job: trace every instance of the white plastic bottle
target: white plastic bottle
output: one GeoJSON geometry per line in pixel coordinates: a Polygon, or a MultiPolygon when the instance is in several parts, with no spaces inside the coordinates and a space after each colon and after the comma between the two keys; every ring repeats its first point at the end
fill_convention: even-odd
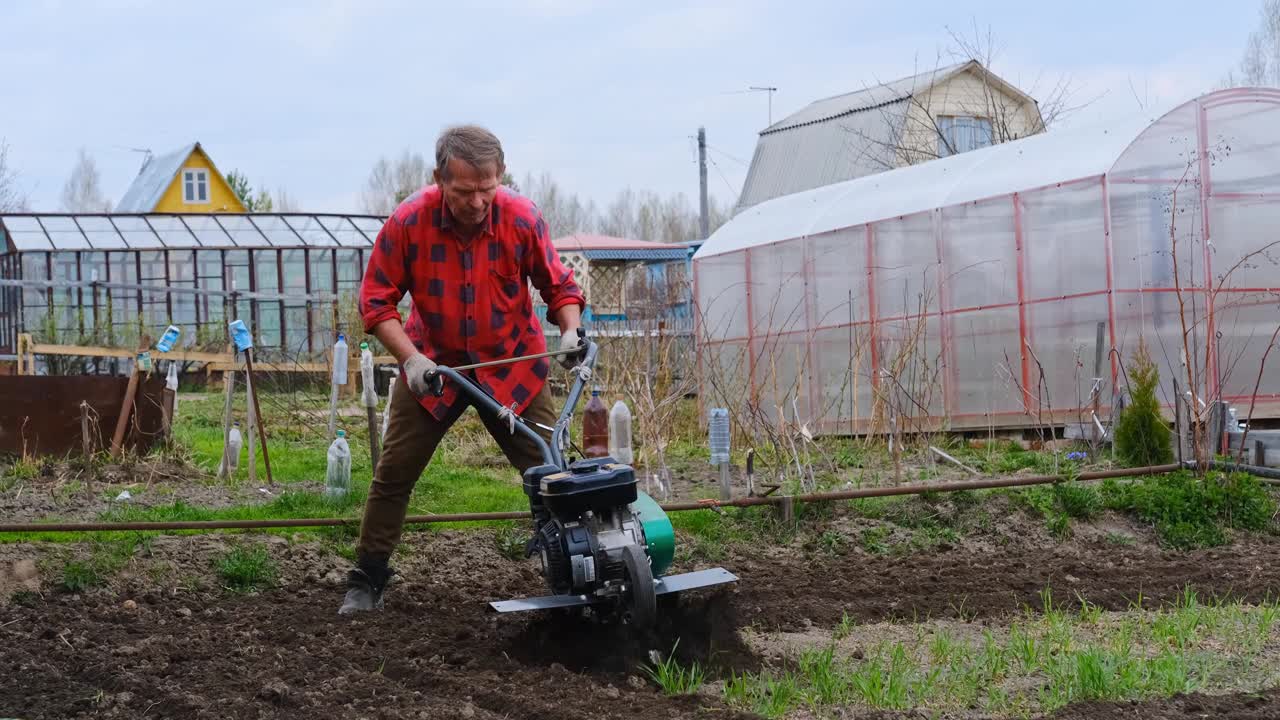
{"type": "Polygon", "coordinates": [[[633,463],[632,441],[632,418],[629,408],[622,400],[617,400],[611,409],[609,419],[609,455],[618,462],[629,465],[633,463]]]}
{"type": "Polygon", "coordinates": [[[362,403],[367,407],[377,407],[377,396],[374,384],[374,358],[367,342],[363,342],[359,345],[361,349],[360,362],[360,368],[362,383],[362,403]]]}
{"type": "Polygon", "coordinates": [[[332,363],[331,390],[328,429],[330,438],[335,436],[336,422],[339,393],[339,387],[347,383],[348,361],[347,347],[344,335],[340,333],[333,349],[332,363]]]}
{"type": "Polygon", "coordinates": [[[344,335],[340,333],[334,347],[333,353],[332,376],[332,384],[337,385],[344,385],[347,383],[348,365],[348,348],[344,335]]]}
{"type": "Polygon", "coordinates": [[[337,430],[337,435],[327,452],[326,495],[335,498],[345,496],[350,488],[350,465],[351,461],[350,450],[346,439],[344,430],[337,430]]]}
{"type": "Polygon", "coordinates": [[[171,416],[171,420],[177,418],[177,398],[178,382],[177,363],[169,360],[168,365],[166,379],[166,388],[174,393],[172,403],[171,416]]]}
{"type": "Polygon", "coordinates": [[[233,476],[237,469],[240,460],[240,456],[243,446],[243,440],[241,435],[239,422],[235,421],[228,434],[226,453],[228,475],[233,476]]]}

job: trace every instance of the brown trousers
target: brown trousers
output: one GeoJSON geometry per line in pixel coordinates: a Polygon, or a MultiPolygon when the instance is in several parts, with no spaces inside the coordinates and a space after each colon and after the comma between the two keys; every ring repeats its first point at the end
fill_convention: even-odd
{"type": "MultiPolygon", "coordinates": [[[[396,382],[389,405],[390,417],[382,450],[365,506],[357,550],[360,564],[386,562],[399,542],[412,490],[446,433],[469,405],[461,395],[457,404],[444,420],[438,420],[420,405],[405,382],[396,382]]],[[[532,441],[520,434],[512,434],[507,423],[480,413],[483,423],[513,466],[522,473],[528,468],[543,464],[542,456],[532,441]]],[[[522,414],[525,419],[552,427],[557,418],[548,389],[544,387],[522,414]]],[[[549,442],[550,432],[535,428],[549,442]]]]}

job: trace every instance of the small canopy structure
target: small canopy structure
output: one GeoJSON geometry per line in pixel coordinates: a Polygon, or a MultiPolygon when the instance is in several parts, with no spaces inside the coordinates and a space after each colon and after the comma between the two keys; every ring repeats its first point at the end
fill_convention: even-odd
{"type": "Polygon", "coordinates": [[[677,278],[668,275],[682,275],[687,258],[687,248],[679,245],[585,233],[575,233],[552,240],[562,262],[573,271],[588,300],[586,319],[598,323],[623,323],[655,316],[681,301],[668,298],[668,287],[683,286],[677,278]]]}
{"type": "Polygon", "coordinates": [[[737,215],[710,237],[693,258],[704,397],[720,405],[753,407],[777,422],[794,420],[816,431],[854,433],[882,430],[892,417],[899,428],[1023,426],[1077,422],[1095,412],[1105,418],[1127,362],[1141,337],[1161,368],[1163,399],[1172,404],[1174,378],[1204,401],[1251,402],[1260,376],[1256,413],[1280,417],[1280,366],[1262,367],[1261,358],[1274,328],[1280,217],[1280,90],[1236,87],[1202,96],[1159,114],[1143,113],[1097,125],[1053,132],[770,200],[737,215]]]}

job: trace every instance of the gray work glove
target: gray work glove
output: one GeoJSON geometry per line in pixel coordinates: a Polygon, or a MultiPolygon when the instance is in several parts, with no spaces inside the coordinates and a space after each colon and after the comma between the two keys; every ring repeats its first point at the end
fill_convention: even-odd
{"type": "Polygon", "coordinates": [[[434,385],[427,380],[427,374],[436,369],[437,364],[433,361],[420,353],[415,353],[403,362],[405,379],[413,393],[418,396],[425,396],[434,385]]]}
{"type": "MultiPolygon", "coordinates": [[[[585,339],[579,337],[576,330],[561,334],[559,350],[563,351],[567,351],[585,346],[585,339]]],[[[582,352],[560,355],[559,360],[560,364],[566,369],[571,369],[581,361],[582,357],[582,352]]]]}

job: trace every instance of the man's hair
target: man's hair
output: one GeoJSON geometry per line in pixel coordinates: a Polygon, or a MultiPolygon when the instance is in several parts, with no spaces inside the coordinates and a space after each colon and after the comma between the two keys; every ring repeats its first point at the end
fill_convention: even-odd
{"type": "Polygon", "coordinates": [[[456,157],[477,169],[493,162],[499,174],[505,169],[504,153],[499,139],[485,128],[475,125],[464,125],[447,128],[438,138],[436,146],[436,167],[445,181],[449,179],[449,162],[456,157]]]}

